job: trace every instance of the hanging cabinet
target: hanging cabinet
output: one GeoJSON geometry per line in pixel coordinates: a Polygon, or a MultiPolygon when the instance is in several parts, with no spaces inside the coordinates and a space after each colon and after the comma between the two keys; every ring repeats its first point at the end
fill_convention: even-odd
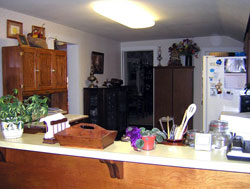
{"type": "Polygon", "coordinates": [[[51,106],[57,107],[67,111],[68,110],[67,79],[67,59],[66,52],[62,51],[28,47],[10,46],[12,47],[2,47],[2,57],[3,79],[3,95],[11,94],[14,88],[17,88],[19,92],[19,99],[21,100],[25,98],[34,94],[45,95],[49,96],[50,100],[51,106]]]}

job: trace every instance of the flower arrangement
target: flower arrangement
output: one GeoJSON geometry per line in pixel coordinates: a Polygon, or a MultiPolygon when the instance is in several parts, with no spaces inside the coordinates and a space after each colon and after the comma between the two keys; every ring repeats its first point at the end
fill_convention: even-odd
{"type": "Polygon", "coordinates": [[[155,136],[155,138],[156,142],[160,143],[163,142],[164,139],[166,139],[166,135],[161,131],[157,128],[153,128],[152,130],[147,130],[143,127],[139,128],[135,127],[128,127],[126,130],[126,137],[129,137],[131,144],[132,147],[136,150],[141,150],[144,146],[144,140],[141,138],[144,136],[155,136]]]}
{"type": "Polygon", "coordinates": [[[185,39],[182,41],[178,43],[180,44],[177,44],[177,48],[179,51],[181,55],[195,55],[196,58],[198,58],[198,53],[200,50],[199,46],[191,40],[189,39],[185,39]]]}

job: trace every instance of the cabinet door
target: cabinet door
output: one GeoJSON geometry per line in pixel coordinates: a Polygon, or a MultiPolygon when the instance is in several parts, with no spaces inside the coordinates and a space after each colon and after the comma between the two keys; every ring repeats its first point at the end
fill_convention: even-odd
{"type": "Polygon", "coordinates": [[[172,102],[173,104],[172,97],[172,69],[170,68],[155,68],[155,97],[154,95],[155,101],[154,99],[155,105],[155,109],[154,107],[155,115],[155,127],[161,128],[160,127],[159,122],[159,118],[163,117],[164,116],[173,116],[172,113],[172,102]]]}
{"type": "Polygon", "coordinates": [[[104,126],[103,119],[103,114],[104,114],[103,110],[103,106],[102,89],[94,88],[84,88],[84,114],[89,115],[89,119],[90,123],[98,124],[98,125],[103,127],[104,126]]]}
{"type": "Polygon", "coordinates": [[[37,52],[37,67],[36,71],[37,81],[38,88],[39,90],[50,89],[52,88],[52,51],[50,50],[42,49],[38,49],[37,52]]]}
{"type": "Polygon", "coordinates": [[[67,88],[67,56],[65,51],[55,51],[54,62],[52,71],[53,75],[53,87],[58,89],[59,88],[67,88]]]}
{"type": "Polygon", "coordinates": [[[22,56],[23,76],[23,81],[22,86],[23,84],[23,90],[26,91],[31,91],[36,90],[37,86],[37,80],[36,73],[37,69],[36,64],[36,50],[33,48],[22,48],[21,50],[22,56]]]}
{"type": "MultiPolygon", "coordinates": [[[[180,125],[181,122],[186,109],[187,109],[190,104],[193,103],[193,68],[179,68],[181,69],[176,68],[178,69],[173,69],[173,114],[175,121],[176,124],[180,125]]],[[[190,120],[188,125],[189,125],[188,129],[192,129],[192,121],[190,120]]]]}

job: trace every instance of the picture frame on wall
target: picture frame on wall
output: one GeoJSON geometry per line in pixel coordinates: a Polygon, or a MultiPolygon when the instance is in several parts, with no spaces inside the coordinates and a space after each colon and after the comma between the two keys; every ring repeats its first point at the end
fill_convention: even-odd
{"type": "Polygon", "coordinates": [[[94,74],[103,74],[104,68],[104,53],[98,52],[94,52],[93,50],[92,55],[92,65],[94,74]]]}
{"type": "Polygon", "coordinates": [[[32,34],[34,38],[37,38],[46,39],[45,34],[45,28],[43,27],[32,25],[32,34]],[[35,36],[36,35],[38,36],[35,36]]]}
{"type": "Polygon", "coordinates": [[[23,34],[23,23],[12,20],[9,20],[8,18],[7,23],[7,38],[12,38],[16,39],[17,38],[17,34],[23,34]]]}
{"type": "Polygon", "coordinates": [[[25,35],[19,34],[18,33],[17,37],[19,44],[20,47],[29,47],[29,43],[25,35]]]}

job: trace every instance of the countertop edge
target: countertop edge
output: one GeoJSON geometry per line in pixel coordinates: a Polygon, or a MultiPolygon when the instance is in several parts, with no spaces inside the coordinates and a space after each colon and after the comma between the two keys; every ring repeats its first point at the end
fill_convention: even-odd
{"type": "Polygon", "coordinates": [[[111,160],[128,162],[135,163],[150,164],[164,166],[170,166],[184,168],[206,169],[207,170],[222,171],[237,172],[246,173],[250,173],[250,164],[248,163],[240,162],[231,160],[230,162],[217,162],[206,160],[184,159],[182,158],[164,157],[141,155],[139,151],[138,154],[133,154],[113,152],[109,152],[102,150],[93,149],[77,148],[67,147],[48,145],[26,144],[9,141],[0,141],[0,147],[23,150],[38,152],[49,153],[53,154],[74,156],[88,158],[103,159],[107,159],[111,160]]]}

